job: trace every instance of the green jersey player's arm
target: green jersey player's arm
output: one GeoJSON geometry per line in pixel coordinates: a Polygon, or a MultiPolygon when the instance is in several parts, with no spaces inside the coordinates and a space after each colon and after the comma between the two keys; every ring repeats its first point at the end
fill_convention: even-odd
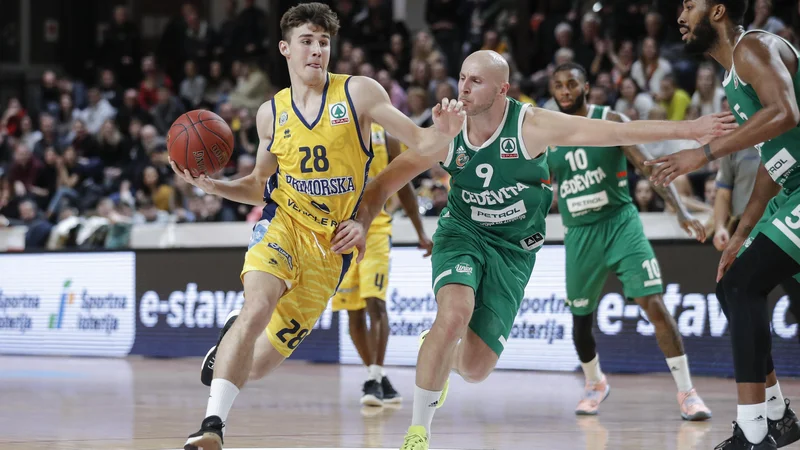
{"type": "MultiPolygon", "coordinates": [[[[626,145],[620,147],[629,161],[648,179],[652,172],[652,167],[644,165],[644,161],[652,159],[652,156],[646,148],[640,145],[626,145]]],[[[689,213],[673,184],[666,187],[656,185],[652,185],[653,190],[673,207],[678,214],[684,216],[689,216],[689,213]]],[[[607,120],[619,123],[624,123],[631,122],[629,118],[623,114],[612,111],[609,111],[606,116],[607,120]]]]}
{"type": "Polygon", "coordinates": [[[367,183],[356,219],[367,230],[373,220],[379,213],[390,196],[408,184],[416,177],[438,162],[445,161],[449,150],[449,143],[443,147],[435,150],[409,147],[409,149],[392,160],[389,165],[374,178],[367,183]]]}
{"type": "Polygon", "coordinates": [[[547,145],[560,146],[617,146],[641,144],[666,140],[681,139],[708,141],[713,136],[717,136],[733,126],[733,116],[728,113],[709,115],[690,121],[667,121],[643,120],[624,123],[619,123],[590,119],[585,117],[568,115],[563,113],[534,107],[527,111],[523,127],[526,146],[531,156],[541,154],[547,145]]]}
{"type": "Polygon", "coordinates": [[[782,40],[766,33],[753,33],[744,37],[734,50],[733,61],[739,79],[751,85],[756,92],[763,108],[745,120],[741,126],[730,134],[716,139],[710,143],[711,153],[715,159],[768,141],[796,127],[800,121],[800,113],[796,99],[792,73],[796,72],[799,62],[791,49],[782,40]],[[789,64],[794,70],[790,69],[785,61],[795,61],[789,64]]]}

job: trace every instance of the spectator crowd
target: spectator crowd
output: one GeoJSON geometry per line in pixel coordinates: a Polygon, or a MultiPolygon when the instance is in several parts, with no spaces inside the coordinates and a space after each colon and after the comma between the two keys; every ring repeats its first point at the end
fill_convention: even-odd
{"type": "MultiPolygon", "coordinates": [[[[208,195],[174,177],[168,163],[165,136],[172,122],[188,110],[201,108],[216,111],[234,132],[235,148],[229,165],[217,176],[231,179],[247,175],[254,167],[258,138],[254,118],[258,107],[282,88],[273,82],[269,67],[284,61],[268,61],[268,15],[250,0],[226,0],[226,18],[215,28],[193,3],[175,4],[176,12],[155,48],[143,48],[138,24],[123,5],[116,8],[98,47],[100,65],[93,79],[78,78],[54,68],[43,73],[32,102],[24,103],[22,94],[5,100],[0,108],[0,226],[27,225],[26,248],[123,248],[128,245],[132,226],[145,223],[255,221],[261,210],[208,195]]],[[[571,61],[584,65],[590,76],[589,102],[613,107],[633,120],[649,119],[682,120],[718,112],[727,107],[720,81],[723,74],[717,63],[685,55],[675,20],[680,12],[679,3],[653,0],[595,2],[591,1],[527,0],[530,17],[521,17],[515,0],[426,0],[425,9],[426,28],[412,33],[404,23],[393,18],[391,0],[329,0],[342,24],[339,38],[335,39],[330,71],[372,77],[386,89],[393,104],[420,126],[431,126],[431,106],[444,97],[457,97],[459,66],[465,55],[479,49],[493,49],[506,57],[512,69],[510,96],[545,108],[558,109],[550,93],[550,78],[556,65],[571,61]]],[[[797,45],[800,22],[800,0],[755,0],[745,27],[764,29],[780,35],[797,45]]],[[[678,191],[693,211],[711,211],[715,195],[718,164],[713,163],[677,181],[678,191]]],[[[447,202],[448,176],[437,164],[416,180],[421,213],[435,217],[447,202]]],[[[629,187],[640,212],[664,211],[665,204],[631,166],[629,187]]],[[[654,157],[694,146],[682,141],[667,141],[647,146],[654,157]]],[[[402,214],[398,204],[392,200],[387,207],[394,214],[402,214]]]]}

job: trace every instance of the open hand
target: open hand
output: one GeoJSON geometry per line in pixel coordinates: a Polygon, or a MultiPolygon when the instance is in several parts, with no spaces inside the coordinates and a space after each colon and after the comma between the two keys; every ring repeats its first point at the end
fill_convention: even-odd
{"type": "Polygon", "coordinates": [[[657,186],[667,186],[676,178],[681,175],[689,173],[702,167],[707,161],[704,151],[701,147],[697,149],[684,150],[652,160],[644,161],[645,166],[655,166],[650,177],[650,181],[657,186]]]}
{"type": "Polygon", "coordinates": [[[200,176],[196,178],[192,176],[188,169],[180,170],[175,162],[170,159],[169,161],[170,165],[177,176],[184,181],[189,184],[197,187],[207,194],[214,194],[215,187],[213,179],[210,178],[204,174],[200,174],[200,176]]]}
{"type": "Polygon", "coordinates": [[[433,121],[435,126],[438,131],[452,139],[456,137],[461,130],[466,114],[463,110],[463,104],[455,99],[450,99],[444,98],[441,102],[432,108],[433,121]]]}
{"type": "Polygon", "coordinates": [[[722,136],[731,132],[738,127],[732,112],[726,111],[718,113],[703,116],[691,121],[692,139],[698,141],[701,145],[705,145],[717,137],[722,136]]]}
{"type": "Polygon", "coordinates": [[[689,214],[683,215],[679,214],[678,218],[680,226],[682,227],[687,234],[692,235],[700,242],[705,242],[706,238],[706,230],[704,225],[698,220],[689,214]]]}
{"type": "Polygon", "coordinates": [[[423,234],[423,235],[419,237],[419,241],[418,248],[425,250],[423,257],[429,257],[432,253],[433,243],[427,236],[423,234]]]}

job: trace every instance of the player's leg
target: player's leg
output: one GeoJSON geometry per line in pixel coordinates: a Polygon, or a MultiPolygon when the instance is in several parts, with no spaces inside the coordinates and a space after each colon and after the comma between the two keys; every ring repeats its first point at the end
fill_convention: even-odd
{"type": "Polygon", "coordinates": [[[504,249],[491,248],[487,245],[483,252],[485,260],[482,277],[475,300],[475,306],[466,336],[458,344],[454,361],[454,369],[466,382],[477,383],[485,380],[494,369],[503,351],[517,315],[529,280],[535,264],[535,254],[515,252],[504,249]]]}
{"type": "Polygon", "coordinates": [[[623,213],[616,220],[613,238],[607,247],[607,259],[612,270],[616,273],[623,285],[624,295],[635,300],[654,327],[658,345],[665,357],[667,366],[671,372],[678,390],[677,395],[681,416],[684,420],[708,420],[711,416],[711,412],[698,395],[692,384],[688,360],[685,354],[682,339],[675,320],[667,310],[662,300],[663,283],[659,264],[651,245],[645,236],[641,222],[636,216],[623,213]]]}
{"type": "MultiPolygon", "coordinates": [[[[761,443],[769,431],[766,395],[766,373],[770,368],[770,319],[767,309],[767,295],[780,283],[800,271],[800,266],[789,252],[797,253],[792,247],[800,249],[784,231],[796,237],[783,222],[786,215],[791,219],[790,211],[778,211],[773,217],[780,225],[767,235],[769,228],[758,234],[734,262],[720,282],[730,327],[738,394],[737,425],[742,435],[751,443],[761,443]]],[[[736,448],[738,435],[735,430],[734,436],[723,449],[736,448]]],[[[776,384],[778,377],[770,376],[776,384]]]]}
{"type": "MultiPolygon", "coordinates": [[[[789,309],[794,317],[796,322],[800,324],[800,282],[797,281],[797,274],[795,277],[791,277],[781,283],[781,284],[789,299],[789,309]]],[[[800,340],[800,331],[797,336],[800,340]]]]}
{"type": "Polygon", "coordinates": [[[389,278],[389,264],[391,244],[390,234],[374,232],[367,235],[367,253],[359,265],[360,269],[360,278],[359,282],[362,300],[365,302],[370,321],[369,338],[372,362],[369,368],[371,378],[377,380],[381,385],[384,403],[398,403],[403,399],[394,388],[385,373],[383,366],[390,333],[388,316],[386,308],[386,300],[389,278]]]}
{"type": "MultiPolygon", "coordinates": [[[[253,270],[244,274],[243,279],[246,300],[241,310],[217,346],[213,366],[213,379],[210,384],[210,393],[204,420],[199,431],[189,436],[185,444],[185,450],[208,449],[222,449],[223,429],[235,399],[249,377],[253,368],[255,346],[259,336],[263,335],[280,298],[287,288],[284,281],[269,273],[253,270]]],[[[282,361],[282,356],[276,362],[275,367],[282,361]]]]}
{"type": "Polygon", "coordinates": [[[598,304],[602,289],[607,277],[608,269],[604,258],[605,228],[603,224],[589,226],[571,227],[565,237],[567,303],[572,313],[573,323],[573,340],[585,378],[584,392],[575,409],[576,415],[597,415],[600,403],[608,396],[610,390],[608,380],[602,372],[592,328],[593,316],[598,304]]]}
{"type": "Polygon", "coordinates": [[[434,236],[434,251],[432,258],[433,289],[437,299],[438,307],[435,319],[430,330],[423,333],[421,345],[418,355],[412,414],[412,422],[404,441],[404,449],[414,450],[427,449],[431,434],[430,428],[435,410],[442,405],[447,394],[448,375],[452,367],[458,341],[466,335],[475,304],[475,294],[482,276],[483,261],[479,243],[465,235],[464,230],[451,229],[441,222],[439,228],[434,236]]]}

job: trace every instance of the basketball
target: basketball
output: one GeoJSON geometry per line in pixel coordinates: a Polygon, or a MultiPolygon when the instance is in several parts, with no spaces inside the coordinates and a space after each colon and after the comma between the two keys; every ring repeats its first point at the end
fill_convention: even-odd
{"type": "Polygon", "coordinates": [[[233,152],[234,140],[232,131],[225,121],[215,113],[207,110],[192,110],[180,116],[171,126],[167,135],[167,145],[169,156],[177,165],[179,170],[188,169],[193,177],[197,177],[201,174],[212,175],[222,170],[227,164],[233,152]]]}

